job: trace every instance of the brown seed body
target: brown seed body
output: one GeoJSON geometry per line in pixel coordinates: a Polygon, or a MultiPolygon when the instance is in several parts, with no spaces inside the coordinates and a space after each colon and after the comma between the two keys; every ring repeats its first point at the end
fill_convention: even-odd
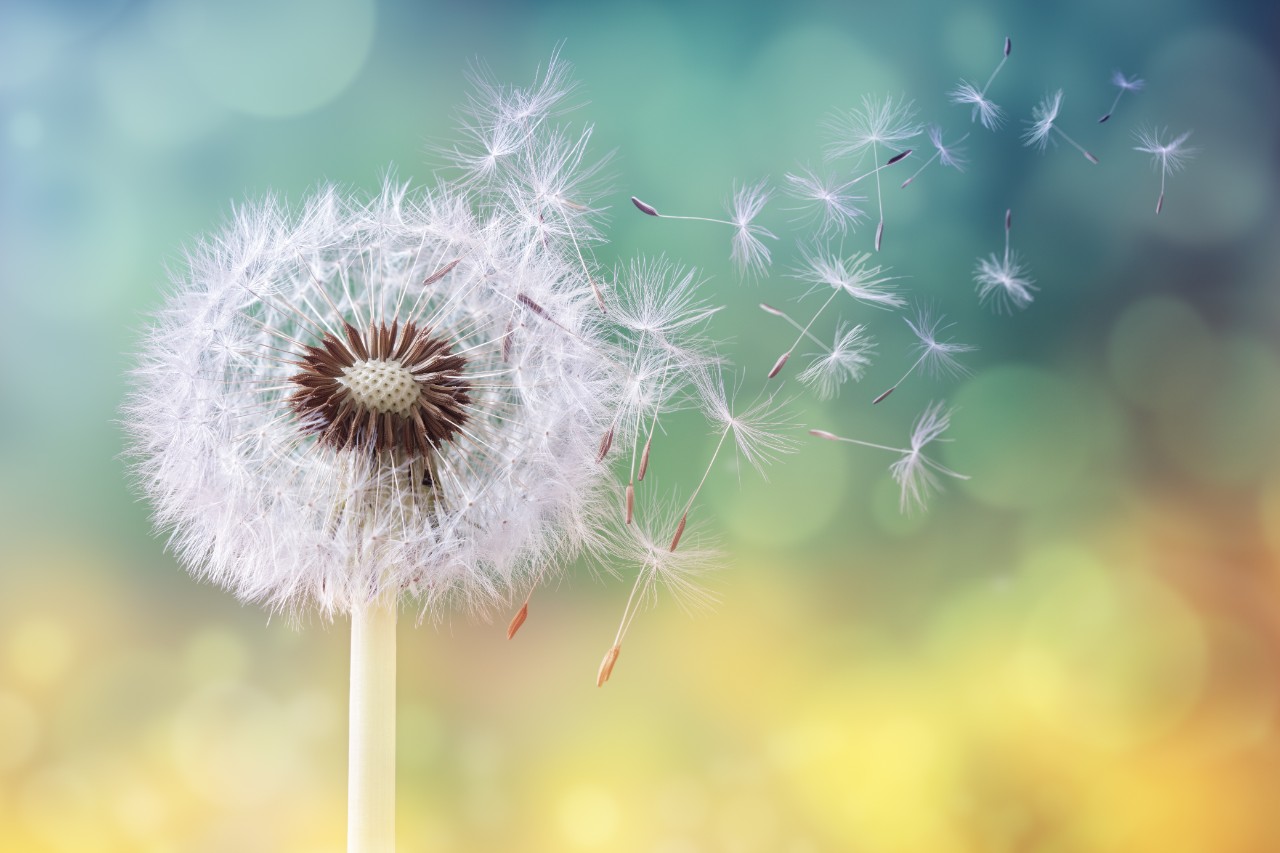
{"type": "Polygon", "coordinates": [[[601,687],[610,677],[617,660],[620,653],[620,646],[615,645],[609,649],[603,659],[598,672],[597,681],[597,687],[601,687]]]}
{"type": "Polygon", "coordinates": [[[526,601],[513,617],[509,624],[507,631],[507,636],[508,640],[512,639],[526,620],[528,615],[528,602],[526,601]]]}

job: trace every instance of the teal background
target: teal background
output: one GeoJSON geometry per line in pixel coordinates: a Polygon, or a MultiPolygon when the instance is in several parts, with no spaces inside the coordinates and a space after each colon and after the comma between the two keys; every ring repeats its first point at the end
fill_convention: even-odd
{"type": "MultiPolygon", "coordinates": [[[[967,379],[914,379],[873,411],[868,402],[909,365],[907,330],[895,316],[870,314],[880,354],[867,379],[828,404],[800,396],[800,423],[897,446],[926,402],[944,397],[960,407],[940,459],[963,474],[924,514],[900,515],[885,456],[812,440],[762,479],[718,464],[697,511],[727,554],[709,583],[721,604],[691,617],[666,600],[638,620],[606,689],[593,684],[629,586],[576,566],[562,584],[537,592],[520,636],[463,613],[401,627],[399,831],[403,850],[818,851],[1255,851],[1279,849],[1280,468],[1275,439],[1280,408],[1277,19],[1260,6],[1191,0],[1068,3],[468,4],[373,2],[14,2],[0,15],[0,661],[0,848],[7,850],[341,851],[344,836],[346,625],[289,625],[188,578],[165,553],[126,477],[118,412],[132,350],[188,245],[219,228],[237,200],[275,193],[296,201],[322,180],[369,192],[386,172],[431,183],[479,61],[500,81],[525,84],[559,44],[582,84],[575,121],[594,123],[596,152],[615,151],[605,266],[659,253],[702,270],[708,296],[728,305],[716,322],[750,393],[792,337],[757,302],[813,310],[789,272],[800,233],[779,196],[761,218],[779,236],[771,275],[743,284],[729,266],[727,230],[641,217],[626,201],[634,193],[668,212],[718,216],[732,185],[822,162],[822,120],[872,94],[906,95],[953,137],[968,131],[966,173],[930,168],[906,191],[887,179],[884,260],[912,295],[935,301],[973,352],[967,379]],[[970,276],[975,259],[1001,248],[1004,209],[1014,209],[1014,243],[1042,289],[1028,311],[1003,317],[977,304],[970,276]],[[1153,215],[1160,180],[1130,135],[1142,123],[1190,131],[1200,155],[1170,181],[1163,214],[1153,215]],[[999,134],[974,126],[944,95],[961,78],[985,81],[1008,34],[1015,50],[991,92],[1012,118],[999,134]],[[1064,145],[1039,154],[1017,140],[1034,102],[1059,86],[1067,92],[1060,124],[1102,160],[1093,167],[1064,145]],[[1102,126],[1113,68],[1147,79],[1102,126]]],[[[715,444],[700,422],[677,422],[654,473],[685,494],[715,444]]],[[[849,251],[869,249],[874,221],[846,240],[849,251]]]]}

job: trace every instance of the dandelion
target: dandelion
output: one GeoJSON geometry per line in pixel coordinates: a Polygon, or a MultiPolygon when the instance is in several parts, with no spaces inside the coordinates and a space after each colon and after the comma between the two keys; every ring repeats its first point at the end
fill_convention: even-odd
{"type": "Polygon", "coordinates": [[[831,294],[805,326],[801,327],[781,312],[762,306],[769,312],[785,318],[799,329],[799,335],[792,345],[777,360],[767,376],[772,379],[782,370],[797,345],[806,337],[816,321],[842,292],[859,301],[880,307],[898,308],[905,304],[905,300],[893,292],[890,277],[881,265],[870,266],[871,253],[861,253],[846,259],[816,251],[804,254],[804,267],[798,276],[802,280],[809,281],[813,286],[810,292],[831,288],[831,294]]]}
{"type": "Polygon", "coordinates": [[[653,217],[676,220],[699,221],[730,226],[734,231],[731,247],[731,259],[741,276],[763,275],[771,261],[771,254],[763,239],[777,239],[773,233],[754,222],[772,194],[765,180],[752,185],[736,186],[727,204],[729,220],[695,216],[682,216],[659,213],[655,207],[633,196],[630,201],[642,212],[653,217]]]}
{"type": "Polygon", "coordinates": [[[924,454],[924,449],[934,441],[947,441],[941,437],[949,426],[953,410],[944,410],[944,403],[934,401],[917,419],[912,430],[909,449],[896,448],[841,436],[822,430],[811,430],[810,434],[822,439],[854,444],[899,454],[900,458],[890,465],[891,475],[900,487],[900,510],[907,513],[913,508],[924,509],[931,494],[942,489],[938,474],[964,480],[969,478],[942,465],[924,454]]]}
{"type": "Polygon", "coordinates": [[[633,266],[619,287],[618,319],[606,323],[585,242],[597,236],[591,186],[599,166],[584,155],[588,134],[569,136],[548,122],[571,90],[556,58],[528,90],[483,84],[465,132],[472,138],[453,158],[462,175],[454,182],[419,191],[390,178],[368,199],[321,187],[294,210],[272,200],[240,206],[227,228],[195,249],[145,339],[124,410],[136,479],[153,503],[156,525],[170,532],[170,548],[191,573],[278,612],[350,615],[352,627],[349,850],[394,849],[395,624],[401,603],[436,617],[454,605],[482,611],[525,597],[507,631],[513,636],[528,616],[527,590],[557,574],[576,554],[602,552],[616,486],[605,458],[614,444],[635,447],[646,426],[684,403],[694,372],[718,363],[704,326],[715,311],[696,298],[694,278],[661,264],[633,266]]]}
{"type": "Polygon", "coordinates": [[[1145,85],[1145,81],[1137,77],[1129,78],[1122,72],[1118,70],[1113,72],[1111,79],[1112,84],[1119,90],[1108,112],[1098,119],[1098,123],[1104,123],[1111,118],[1123,95],[1127,92],[1134,92],[1141,91],[1145,85]]]}
{"type": "Polygon", "coordinates": [[[1041,152],[1047,147],[1051,134],[1055,132],[1063,139],[1079,151],[1086,159],[1095,164],[1099,162],[1097,158],[1059,128],[1055,123],[1060,110],[1064,92],[1060,89],[1045,97],[1033,110],[1033,119],[1028,130],[1023,135],[1024,144],[1028,146],[1035,145],[1041,152]]]}
{"type": "MultiPolygon", "coordinates": [[[[923,128],[916,123],[914,103],[898,101],[891,97],[880,99],[870,96],[864,96],[861,107],[835,116],[827,124],[834,138],[828,147],[828,158],[848,156],[863,157],[870,150],[873,160],[879,218],[874,244],[875,250],[880,251],[885,223],[880,177],[880,146],[897,147],[920,134],[923,128]]],[[[909,154],[908,150],[889,157],[885,166],[899,161],[909,154]]]]}
{"type": "Polygon", "coordinates": [[[942,131],[940,125],[930,124],[927,130],[930,141],[935,150],[934,154],[900,185],[904,188],[914,181],[924,170],[935,161],[939,161],[942,166],[953,168],[963,173],[965,162],[959,144],[969,137],[967,133],[951,145],[945,144],[942,138],[942,131]]]}
{"type": "Polygon", "coordinates": [[[997,130],[1004,120],[1001,108],[987,98],[987,92],[997,76],[1004,66],[1011,52],[1011,39],[1006,36],[1002,58],[984,85],[980,88],[966,81],[961,81],[958,85],[948,96],[953,104],[971,104],[971,121],[980,120],[981,124],[989,130],[997,130]]]}
{"type": "Polygon", "coordinates": [[[1005,215],[1005,244],[1003,256],[992,254],[987,258],[979,259],[974,275],[980,302],[991,298],[999,310],[1023,309],[1033,301],[1032,291],[1036,289],[1024,266],[1019,263],[1016,255],[1010,250],[1011,213],[1010,209],[1005,215]]]}
{"type": "Polygon", "coordinates": [[[874,399],[873,404],[880,403],[902,384],[918,368],[928,374],[939,375],[943,374],[962,375],[968,371],[954,358],[957,354],[973,351],[977,347],[948,340],[939,340],[939,333],[954,324],[942,324],[945,318],[928,307],[923,305],[917,307],[914,318],[903,318],[918,340],[915,350],[920,354],[916,360],[897,382],[874,399]]]}
{"type": "Polygon", "coordinates": [[[1180,171],[1197,152],[1194,148],[1185,145],[1191,131],[1185,132],[1168,142],[1161,142],[1161,137],[1168,132],[1162,129],[1144,128],[1135,132],[1135,138],[1138,143],[1134,150],[1151,155],[1153,159],[1153,165],[1159,169],[1161,174],[1161,186],[1156,208],[1157,215],[1161,212],[1165,195],[1165,186],[1168,175],[1180,171]]]}

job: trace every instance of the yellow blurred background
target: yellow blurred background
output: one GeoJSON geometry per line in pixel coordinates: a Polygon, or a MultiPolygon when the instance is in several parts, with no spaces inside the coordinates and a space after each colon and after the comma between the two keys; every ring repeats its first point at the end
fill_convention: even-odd
{"type": "MultiPolygon", "coordinates": [[[[347,625],[314,619],[296,626],[189,579],[169,556],[128,484],[117,411],[139,335],[187,245],[221,225],[236,200],[276,192],[295,200],[322,179],[368,191],[392,162],[402,177],[432,181],[431,145],[449,140],[476,59],[502,81],[525,83],[562,40],[601,152],[614,149],[611,237],[601,263],[660,253],[703,270],[735,363],[763,371],[791,339],[756,303],[792,304],[797,244],[779,240],[771,276],[741,285],[729,265],[727,233],[648,220],[627,206],[633,193],[673,211],[716,215],[732,184],[822,162],[821,120],[871,94],[905,94],[952,135],[970,132],[966,173],[930,169],[907,190],[885,184],[890,224],[882,257],[912,294],[936,301],[974,352],[964,379],[916,380],[872,411],[868,401],[906,368],[909,337],[897,317],[876,318],[880,357],[867,380],[831,404],[801,399],[803,425],[897,445],[924,403],[944,397],[960,407],[941,460],[964,474],[923,514],[901,515],[886,459],[869,450],[811,441],[761,479],[718,465],[699,508],[727,555],[709,583],[720,604],[691,616],[665,599],[639,619],[604,690],[593,681],[626,599],[629,578],[599,580],[585,564],[533,597],[529,623],[508,643],[503,613],[489,623],[462,613],[400,624],[398,828],[401,850],[958,853],[1258,853],[1280,850],[1280,589],[1280,232],[1277,202],[1277,13],[1248,2],[1083,0],[1066,6],[924,2],[438,4],[365,0],[202,3],[197,0],[14,0],[0,10],[0,402],[0,851],[340,851],[345,845],[347,625]],[[972,263],[1002,246],[1001,216],[1015,209],[1014,242],[1042,289],[1027,312],[1003,317],[976,303],[972,263]],[[1013,121],[989,134],[944,98],[958,79],[985,79],[1007,34],[1015,48],[995,90],[1013,121]],[[1200,155],[1171,180],[1163,214],[1153,215],[1160,180],[1131,137],[1140,124],[1190,131],[1200,155]],[[1064,87],[1064,125],[1101,159],[1095,168],[1063,146],[1040,155],[1017,141],[1034,102],[1064,87]],[[1116,67],[1148,80],[1103,126],[1116,67]]],[[[694,421],[674,427],[657,473],[688,488],[716,440],[694,421]]],[[[796,233],[780,196],[763,219],[777,233],[796,233]]],[[[873,224],[848,239],[848,249],[866,250],[873,224]]]]}

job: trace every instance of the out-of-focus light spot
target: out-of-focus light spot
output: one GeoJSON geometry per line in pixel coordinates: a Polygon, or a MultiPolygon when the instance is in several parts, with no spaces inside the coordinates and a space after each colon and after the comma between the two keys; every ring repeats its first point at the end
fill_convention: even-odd
{"type": "Polygon", "coordinates": [[[1170,589],[1143,573],[1102,566],[1087,552],[1066,548],[1045,548],[1031,557],[1024,568],[1031,592],[1016,664],[1016,689],[1023,703],[1058,735],[1102,748],[1123,748],[1150,741],[1179,723],[1198,699],[1203,689],[1207,652],[1203,631],[1194,612],[1170,589]]]}
{"type": "Polygon", "coordinates": [[[615,838],[621,825],[621,811],[616,797],[598,786],[583,785],[569,789],[560,796],[557,808],[558,820],[561,832],[568,843],[575,847],[585,849],[598,848],[610,844],[615,838]]]}
{"type": "Polygon", "coordinates": [[[244,641],[230,629],[215,626],[203,629],[197,633],[187,642],[183,657],[186,669],[195,681],[204,682],[215,680],[233,681],[242,677],[247,669],[248,650],[244,641]]]}
{"type": "Polygon", "coordinates": [[[295,734],[275,702],[259,692],[238,684],[220,684],[210,686],[196,694],[178,710],[172,722],[171,743],[173,759],[181,776],[193,791],[213,803],[233,807],[258,805],[279,795],[294,774],[306,773],[306,766],[295,734]]]}
{"type": "Polygon", "coordinates": [[[1275,735],[1274,724],[1280,705],[1280,682],[1277,678],[1277,654],[1260,632],[1238,621],[1215,620],[1206,627],[1211,640],[1212,662],[1203,707],[1197,719],[1198,724],[1188,738],[1193,748],[1211,758],[1228,758],[1245,750],[1261,748],[1275,735]]]}
{"type": "Polygon", "coordinates": [[[1117,387],[1131,402],[1156,411],[1175,411],[1193,403],[1210,380],[1215,344],[1212,333],[1192,307],[1174,297],[1158,296],[1138,301],[1125,310],[1112,328],[1108,349],[1110,372],[1117,387]]]}
{"type": "Polygon", "coordinates": [[[1280,576],[1280,472],[1276,472],[1262,492],[1258,500],[1258,510],[1263,535],[1272,553],[1273,559],[1272,569],[1276,574],[1280,576]]]}
{"type": "MultiPolygon", "coordinates": [[[[317,689],[305,691],[288,702],[282,710],[290,721],[290,725],[301,738],[322,738],[337,732],[343,720],[337,701],[332,694],[317,689]]],[[[398,727],[403,718],[401,715],[398,719],[398,727]]]]}
{"type": "Polygon", "coordinates": [[[127,784],[117,784],[110,793],[114,817],[126,834],[135,839],[152,839],[161,832],[168,816],[168,799],[152,784],[139,780],[134,780],[127,784]]]}
{"type": "Polygon", "coordinates": [[[225,108],[211,100],[188,71],[180,55],[168,45],[163,44],[148,28],[140,27],[122,31],[104,44],[96,56],[96,65],[91,78],[98,91],[107,115],[113,121],[118,132],[129,139],[151,145],[174,146],[189,144],[217,126],[227,115],[225,108]]]}
{"type": "Polygon", "coordinates": [[[15,148],[24,149],[34,149],[43,142],[45,130],[43,120],[37,113],[25,110],[14,113],[8,123],[7,132],[10,144],[15,148]]]}
{"type": "Polygon", "coordinates": [[[1224,339],[1210,362],[1212,375],[1197,395],[1194,404],[1176,412],[1176,416],[1161,419],[1156,426],[1156,437],[1173,463],[1203,480],[1215,484],[1241,485],[1251,483],[1264,473],[1267,461],[1277,454],[1275,421],[1280,413],[1280,367],[1272,347],[1259,341],[1237,336],[1224,339]]]}
{"type": "Polygon", "coordinates": [[[375,10],[372,0],[288,0],[272,3],[237,0],[212,4],[191,0],[165,0],[154,5],[152,24],[189,66],[190,71],[209,94],[232,109],[260,116],[287,116],[300,114],[321,106],[345,90],[365,63],[374,34],[375,10]]]}
{"type": "Polygon", "coordinates": [[[740,851],[770,851],[778,849],[780,822],[777,810],[763,795],[740,795],[729,798],[718,806],[716,817],[716,833],[722,849],[740,851]]]}
{"type": "Polygon", "coordinates": [[[947,467],[971,478],[961,482],[942,476],[945,486],[963,489],[992,506],[1015,509],[1049,505],[1064,495],[1076,494],[1117,456],[1123,428],[1113,407],[1103,395],[1048,371],[1016,365],[988,369],[965,383],[954,397],[957,411],[948,436],[954,443],[926,448],[926,453],[936,454],[947,467]]]}
{"type": "Polygon", "coordinates": [[[91,782],[81,768],[68,765],[54,765],[43,768],[26,779],[16,796],[17,813],[30,834],[45,845],[42,849],[68,852],[101,849],[100,840],[109,834],[97,809],[100,800],[91,782]]]}
{"type": "Polygon", "coordinates": [[[424,705],[417,703],[406,703],[400,707],[397,720],[398,736],[398,754],[401,762],[407,766],[427,770],[435,763],[444,740],[444,735],[439,717],[424,705]]]}
{"type": "Polygon", "coordinates": [[[708,796],[705,784],[692,779],[680,779],[668,783],[657,791],[656,812],[664,828],[691,833],[697,830],[706,819],[708,808],[708,796]]]}
{"type": "Polygon", "coordinates": [[[5,648],[10,669],[22,680],[39,685],[48,685],[62,678],[72,664],[76,650],[74,637],[65,625],[52,619],[41,617],[31,617],[17,623],[10,632],[5,648]]]}
{"type": "Polygon", "coordinates": [[[20,696],[14,694],[0,693],[0,773],[19,767],[34,753],[40,741],[41,733],[41,724],[34,708],[20,696]]]}

